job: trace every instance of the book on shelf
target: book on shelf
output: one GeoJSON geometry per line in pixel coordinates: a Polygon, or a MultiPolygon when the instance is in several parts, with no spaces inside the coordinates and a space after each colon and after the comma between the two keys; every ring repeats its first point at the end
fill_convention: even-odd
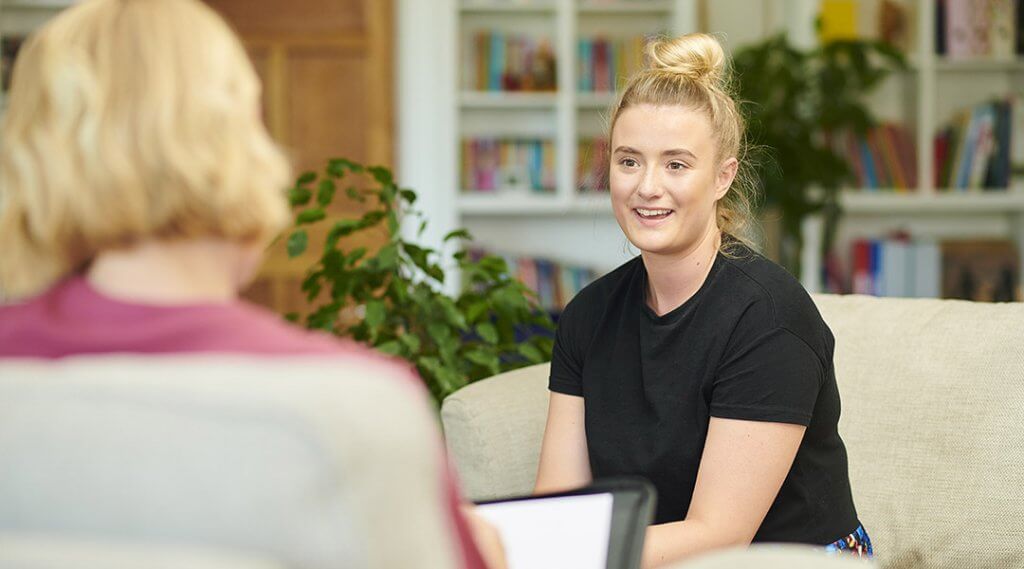
{"type": "Polygon", "coordinates": [[[953,61],[985,60],[1008,61],[1024,53],[1024,43],[1021,38],[1022,22],[1019,0],[932,0],[936,3],[935,12],[935,52],[953,61]]]}
{"type": "Polygon", "coordinates": [[[939,243],[931,240],[911,240],[904,235],[883,239],[857,239],[851,245],[849,280],[843,278],[838,261],[827,263],[825,279],[828,292],[863,294],[880,296],[936,298],[940,296],[941,270],[939,243]]]}
{"type": "Polygon", "coordinates": [[[462,188],[466,191],[476,192],[511,191],[525,191],[537,193],[554,193],[556,183],[554,142],[545,139],[501,138],[480,137],[463,139],[461,147],[461,168],[462,188]]]}
{"type": "Polygon", "coordinates": [[[604,36],[580,37],[577,42],[577,89],[581,92],[592,92],[611,93],[615,91],[618,81],[622,81],[641,69],[643,61],[643,49],[648,37],[639,36],[611,38],[604,36]]]}
{"type": "Polygon", "coordinates": [[[1014,95],[1008,98],[985,102],[960,112],[945,126],[938,131],[933,139],[934,177],[936,186],[942,189],[958,191],[983,189],[990,190],[1002,190],[1021,185],[1015,173],[1024,172],[1024,141],[1014,133],[1024,133],[1024,106],[1020,95],[1014,95]]]}
{"type": "Polygon", "coordinates": [[[552,91],[556,89],[556,64],[554,52],[551,42],[548,38],[518,33],[511,33],[498,30],[479,30],[473,33],[465,68],[466,89],[490,92],[521,92],[552,91]]]}
{"type": "Polygon", "coordinates": [[[577,184],[579,192],[603,192],[608,190],[609,147],[607,138],[602,137],[580,139],[578,146],[577,184]]]}
{"type": "MultiPolygon", "coordinates": [[[[505,254],[499,254],[505,261],[512,275],[537,294],[540,307],[551,312],[560,312],[577,293],[599,276],[593,269],[569,263],[559,262],[548,258],[505,254]]],[[[481,249],[471,249],[470,259],[478,259],[486,253],[481,249]]]]}
{"type": "Polygon", "coordinates": [[[857,16],[858,8],[858,0],[820,0],[820,9],[818,19],[818,35],[820,43],[825,44],[835,41],[859,39],[858,20],[857,16]]]}
{"type": "Polygon", "coordinates": [[[947,241],[942,244],[942,297],[947,298],[981,301],[1003,302],[1024,300],[1022,296],[1020,277],[1020,258],[1015,244],[1011,240],[995,239],[969,240],[947,241]]]}
{"type": "Polygon", "coordinates": [[[851,131],[829,135],[829,143],[834,153],[846,159],[854,178],[854,182],[858,188],[869,191],[892,190],[907,192],[917,189],[916,147],[913,136],[904,126],[891,123],[883,123],[860,135],[851,131]]]}
{"type": "Polygon", "coordinates": [[[828,292],[863,294],[879,296],[921,298],[955,298],[980,301],[1021,301],[1020,263],[1016,247],[1011,240],[956,240],[912,239],[905,235],[896,235],[891,237],[875,239],[857,239],[851,243],[849,279],[844,278],[841,265],[834,254],[825,263],[824,283],[828,292]]]}

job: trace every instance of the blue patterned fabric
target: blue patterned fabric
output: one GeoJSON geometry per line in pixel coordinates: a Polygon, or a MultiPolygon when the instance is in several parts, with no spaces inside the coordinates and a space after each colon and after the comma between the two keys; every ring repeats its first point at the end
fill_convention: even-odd
{"type": "Polygon", "coordinates": [[[861,524],[854,532],[826,546],[826,551],[848,554],[863,557],[873,557],[873,550],[869,536],[861,524]]]}

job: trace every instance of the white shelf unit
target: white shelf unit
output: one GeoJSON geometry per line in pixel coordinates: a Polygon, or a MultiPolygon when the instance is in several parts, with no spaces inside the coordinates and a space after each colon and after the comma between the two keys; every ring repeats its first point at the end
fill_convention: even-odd
{"type": "MultiPolygon", "coordinates": [[[[624,239],[611,216],[607,193],[585,194],[578,191],[577,167],[580,137],[604,135],[607,112],[615,97],[609,92],[582,92],[577,89],[578,39],[585,37],[628,37],[658,33],[679,34],[696,29],[696,0],[555,0],[536,7],[518,6],[519,13],[509,14],[510,5],[497,5],[492,9],[482,9],[480,2],[451,2],[458,70],[466,70],[470,34],[481,29],[549,31],[557,65],[557,90],[552,93],[488,93],[460,91],[458,108],[452,113],[451,145],[459,149],[463,137],[534,135],[548,136],[554,143],[556,188],[552,194],[531,193],[527,190],[484,192],[460,191],[454,200],[456,225],[468,227],[483,248],[512,254],[547,258],[609,271],[632,255],[623,248],[624,239]],[[603,250],[595,244],[610,241],[612,246],[603,250]]],[[[460,90],[465,86],[464,77],[455,78],[460,90]]],[[[453,158],[460,161],[458,150],[453,158]]]]}
{"type": "MultiPolygon", "coordinates": [[[[935,53],[935,2],[928,0],[902,0],[903,4],[914,17],[914,29],[911,35],[916,40],[909,55],[909,69],[892,80],[882,90],[882,100],[872,99],[876,106],[892,112],[895,98],[903,109],[882,118],[898,118],[913,125],[917,143],[917,162],[919,187],[908,193],[889,191],[846,191],[839,197],[844,212],[836,240],[839,254],[848,269],[850,244],[854,239],[883,237],[894,232],[905,232],[914,237],[933,239],[1010,238],[1016,242],[1024,272],[1024,191],[958,191],[939,188],[934,177],[933,136],[959,111],[997,97],[1024,90],[1024,58],[952,60],[935,53]]],[[[804,251],[801,280],[811,292],[820,289],[822,220],[813,216],[804,223],[804,251]]]]}
{"type": "Polygon", "coordinates": [[[577,191],[577,153],[580,137],[603,134],[606,113],[615,99],[611,93],[577,92],[577,42],[580,37],[600,36],[615,38],[660,33],[678,34],[696,29],[698,0],[435,0],[428,9],[416,0],[399,0],[399,167],[399,180],[421,193],[420,205],[430,222],[425,239],[435,247],[450,228],[466,227],[484,248],[509,254],[545,257],[606,272],[631,256],[622,246],[625,241],[612,216],[607,194],[580,195],[577,191]],[[548,38],[556,59],[557,90],[537,93],[473,91],[465,77],[471,65],[466,60],[475,31],[493,29],[548,38]],[[552,141],[555,151],[555,188],[551,194],[527,190],[471,192],[460,178],[460,148],[465,137],[538,138],[552,141]]]}

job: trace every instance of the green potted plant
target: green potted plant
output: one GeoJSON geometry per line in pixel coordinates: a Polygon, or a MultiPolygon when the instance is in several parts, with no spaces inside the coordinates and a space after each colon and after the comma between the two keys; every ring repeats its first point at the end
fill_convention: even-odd
{"type": "Polygon", "coordinates": [[[828,144],[826,134],[851,130],[863,136],[877,122],[863,99],[894,71],[906,67],[905,59],[897,49],[880,41],[858,40],[836,41],[808,49],[794,47],[783,34],[738,50],[733,56],[739,96],[746,104],[745,112],[748,122],[748,139],[754,152],[752,161],[764,191],[765,205],[781,211],[780,262],[799,277],[802,245],[801,223],[808,215],[822,213],[825,221],[824,253],[831,249],[839,216],[838,190],[844,182],[852,180],[853,173],[843,157],[836,154],[828,144]]]}
{"type": "MultiPolygon", "coordinates": [[[[310,329],[320,329],[368,344],[381,351],[405,359],[415,366],[437,402],[469,382],[512,369],[549,360],[553,343],[550,332],[555,328],[548,314],[538,307],[535,294],[511,275],[503,258],[489,255],[474,257],[463,249],[450,258],[462,276],[462,292],[453,298],[441,292],[446,276],[440,252],[404,239],[399,229],[400,223],[417,223],[421,236],[427,223],[413,207],[417,198],[415,191],[397,186],[390,171],[382,166],[366,167],[346,159],[331,159],[320,176],[313,172],[302,173],[289,193],[290,202],[296,209],[295,226],[287,233],[288,256],[299,257],[310,247],[308,227],[322,223],[331,225],[301,286],[313,308],[307,315],[289,314],[290,320],[301,320],[310,329]],[[330,219],[327,212],[341,188],[346,199],[361,203],[366,212],[356,218],[330,219]],[[388,239],[377,251],[349,246],[352,234],[386,229],[388,239]],[[345,312],[357,311],[359,318],[344,318],[345,312]],[[358,182],[372,182],[363,189],[358,182]]],[[[450,232],[443,241],[472,239],[464,229],[450,232]]]]}

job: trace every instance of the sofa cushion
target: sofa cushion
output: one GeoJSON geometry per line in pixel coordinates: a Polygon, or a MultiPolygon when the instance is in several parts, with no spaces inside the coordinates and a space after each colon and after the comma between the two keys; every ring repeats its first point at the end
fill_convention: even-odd
{"type": "Polygon", "coordinates": [[[887,566],[924,566],[935,568],[1024,567],[1024,441],[1018,436],[1024,420],[1024,305],[973,303],[961,301],[822,296],[814,298],[836,338],[835,365],[843,403],[840,430],[849,451],[851,480],[857,509],[879,556],[887,566]]]}
{"type": "Polygon", "coordinates": [[[472,500],[484,500],[532,493],[536,475],[548,404],[547,381],[551,364],[544,363],[508,372],[471,384],[451,395],[443,402],[442,413],[446,441],[461,481],[464,494],[472,500]]]}

